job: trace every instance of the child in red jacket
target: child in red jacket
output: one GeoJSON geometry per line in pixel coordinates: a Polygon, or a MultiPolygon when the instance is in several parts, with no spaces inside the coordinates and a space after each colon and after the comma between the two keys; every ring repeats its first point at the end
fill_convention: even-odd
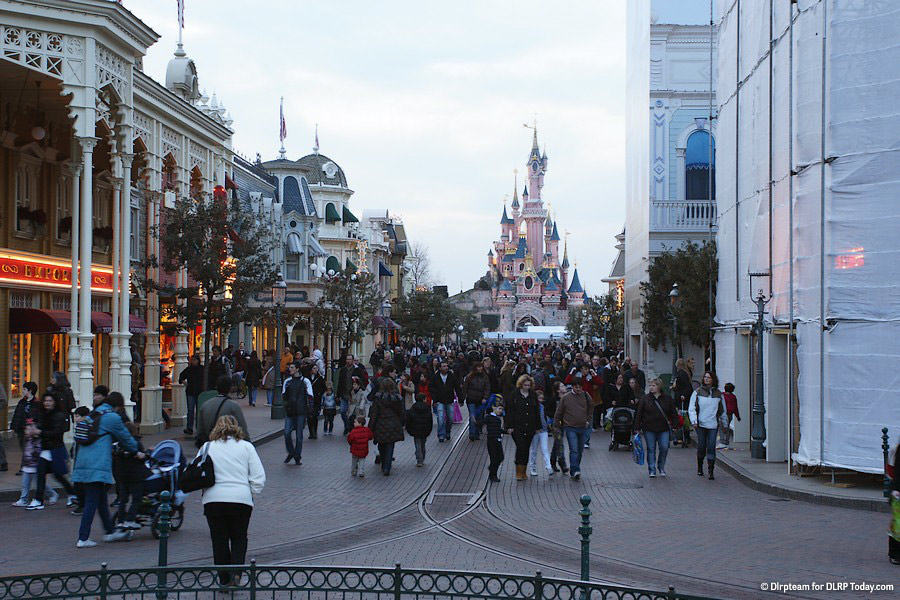
{"type": "Polygon", "coordinates": [[[369,452],[369,441],[374,439],[374,435],[371,429],[365,426],[366,420],[364,416],[358,416],[356,419],[356,426],[347,434],[347,440],[350,445],[350,449],[352,461],[351,476],[357,476],[361,478],[365,476],[364,469],[365,460],[369,452]]]}
{"type": "Polygon", "coordinates": [[[741,419],[738,408],[737,398],[734,393],[735,387],[733,383],[727,383],[724,387],[723,399],[725,406],[725,413],[726,421],[720,435],[720,439],[722,446],[726,449],[731,449],[731,444],[734,433],[732,427],[732,416],[740,422],[741,419]]]}

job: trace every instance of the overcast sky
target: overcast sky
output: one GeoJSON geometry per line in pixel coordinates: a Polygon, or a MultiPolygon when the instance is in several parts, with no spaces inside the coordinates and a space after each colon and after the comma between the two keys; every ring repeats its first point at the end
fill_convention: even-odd
{"type": "MultiPolygon", "coordinates": [[[[365,208],[386,208],[403,218],[410,239],[428,244],[435,270],[453,293],[468,287],[486,271],[486,254],[498,232],[504,197],[513,193],[513,170],[518,167],[520,195],[532,134],[522,126],[537,117],[540,143],[546,145],[549,161],[543,194],[558,218],[560,235],[569,230],[569,259],[577,261],[582,282],[590,293],[601,293],[614,256],[614,236],[624,224],[624,127],[625,3],[620,0],[413,1],[205,0],[186,0],[184,48],[197,64],[201,89],[216,93],[234,118],[234,148],[249,158],[259,152],[265,161],[277,155],[279,98],[284,95],[288,157],[294,160],[312,151],[315,123],[319,125],[320,151],[342,166],[355,193],[350,205],[359,216],[365,208]]],[[[177,0],[125,0],[124,4],[162,36],[145,57],[145,72],[161,81],[177,40],[177,0]]]]}

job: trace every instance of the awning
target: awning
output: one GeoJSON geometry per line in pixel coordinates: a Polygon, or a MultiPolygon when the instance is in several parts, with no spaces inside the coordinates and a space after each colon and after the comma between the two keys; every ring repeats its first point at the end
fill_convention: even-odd
{"type": "Polygon", "coordinates": [[[326,223],[330,224],[342,220],[338,213],[333,203],[329,203],[326,205],[325,218],[326,223]]]}
{"type": "Polygon", "coordinates": [[[292,232],[288,234],[286,242],[286,247],[289,254],[298,255],[303,254],[302,243],[299,234],[292,232]]]}
{"type": "Polygon", "coordinates": [[[345,206],[344,206],[342,211],[343,215],[343,221],[346,225],[346,223],[358,223],[359,219],[345,206]]]}
{"type": "MultiPolygon", "coordinates": [[[[55,334],[68,332],[71,327],[71,316],[69,311],[27,308],[9,308],[10,321],[9,334],[55,334]]],[[[107,333],[112,331],[112,314],[104,312],[91,311],[91,330],[95,333],[107,333]]],[[[136,315],[129,315],[130,332],[135,333],[144,333],[147,329],[145,321],[136,315]]]]}
{"type": "Polygon", "coordinates": [[[392,330],[398,330],[402,327],[388,317],[383,317],[379,315],[375,315],[372,319],[373,326],[379,329],[392,330]]]}
{"type": "Polygon", "coordinates": [[[393,277],[393,273],[383,262],[379,261],[379,277],[393,277]]]}
{"type": "Polygon", "coordinates": [[[346,267],[347,271],[352,272],[356,272],[357,270],[357,265],[352,261],[348,258],[346,260],[346,267]]]}
{"type": "Polygon", "coordinates": [[[323,257],[328,255],[328,254],[321,245],[315,237],[309,235],[309,249],[311,257],[323,257]]]}
{"type": "Polygon", "coordinates": [[[225,189],[230,190],[238,190],[239,186],[232,180],[230,176],[226,173],[225,176],[225,189]]]}
{"type": "Polygon", "coordinates": [[[340,264],[338,259],[333,256],[329,256],[326,262],[326,273],[332,271],[335,273],[339,273],[341,270],[340,264]]]}

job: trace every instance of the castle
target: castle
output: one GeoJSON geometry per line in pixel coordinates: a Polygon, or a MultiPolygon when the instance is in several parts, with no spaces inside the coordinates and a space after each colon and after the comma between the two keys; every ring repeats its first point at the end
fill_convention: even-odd
{"type": "Polygon", "coordinates": [[[561,262],[559,255],[559,234],[556,222],[552,221],[543,203],[542,190],[548,166],[546,151],[540,152],[535,126],[533,141],[527,162],[528,176],[520,204],[516,184],[509,214],[505,204],[500,222],[501,234],[488,253],[489,278],[493,308],[500,313],[500,331],[525,331],[528,325],[541,325],[556,326],[565,325],[568,319],[568,310],[582,306],[585,294],[575,267],[569,283],[569,263],[566,244],[561,262]]]}

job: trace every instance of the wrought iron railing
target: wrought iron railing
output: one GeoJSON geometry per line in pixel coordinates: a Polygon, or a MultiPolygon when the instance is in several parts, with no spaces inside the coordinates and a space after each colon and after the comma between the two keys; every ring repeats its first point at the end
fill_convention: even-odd
{"type": "Polygon", "coordinates": [[[97,571],[0,578],[0,600],[33,598],[76,599],[192,599],[215,598],[217,593],[230,593],[233,598],[303,600],[389,600],[487,599],[494,598],[553,600],[672,600],[676,599],[697,600],[694,596],[678,594],[671,588],[666,592],[647,591],[601,584],[543,577],[540,572],[532,576],[435,570],[405,569],[398,565],[394,568],[279,566],[257,566],[254,561],[249,566],[183,567],[152,568],[143,570],[111,570],[104,567],[97,571]],[[231,581],[240,576],[237,585],[222,585],[217,578],[224,574],[231,581]]]}

